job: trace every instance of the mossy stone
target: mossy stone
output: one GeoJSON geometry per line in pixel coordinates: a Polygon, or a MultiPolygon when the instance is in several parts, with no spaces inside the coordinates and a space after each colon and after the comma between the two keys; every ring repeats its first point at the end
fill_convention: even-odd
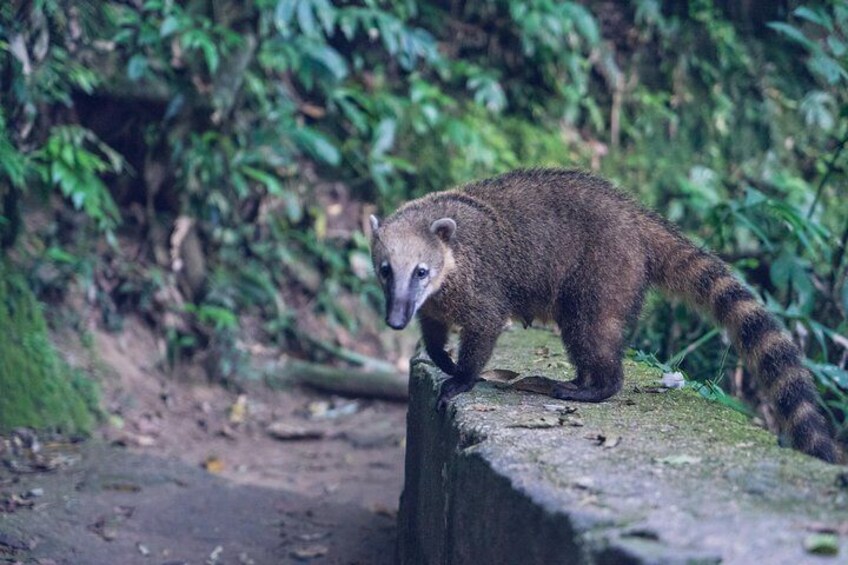
{"type": "Polygon", "coordinates": [[[60,359],[48,337],[46,323],[40,305],[22,277],[13,271],[5,261],[0,258],[0,364],[0,434],[17,427],[26,427],[70,433],[85,433],[89,431],[93,421],[92,411],[97,402],[97,387],[84,376],[74,372],[60,359]]]}

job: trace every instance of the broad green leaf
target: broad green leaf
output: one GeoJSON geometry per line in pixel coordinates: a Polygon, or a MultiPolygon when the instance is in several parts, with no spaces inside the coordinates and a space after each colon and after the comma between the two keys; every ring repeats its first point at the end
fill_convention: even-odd
{"type": "Polygon", "coordinates": [[[330,46],[325,44],[309,42],[304,44],[303,48],[306,55],[328,70],[336,81],[341,81],[347,76],[348,72],[347,64],[342,56],[335,49],[330,46]]]}
{"type": "Polygon", "coordinates": [[[831,85],[835,84],[841,80],[848,80],[848,70],[837,61],[819,49],[818,51],[814,52],[808,62],[808,66],[811,71],[822,77],[831,85]]]}
{"type": "Polygon", "coordinates": [[[587,41],[590,46],[597,44],[600,39],[600,35],[596,19],[591,12],[581,5],[573,2],[566,2],[564,10],[567,15],[574,23],[576,29],[587,41]]]}
{"type": "Polygon", "coordinates": [[[164,38],[169,36],[174,33],[180,29],[181,25],[179,21],[176,17],[172,15],[165,18],[161,24],[159,33],[160,37],[164,38]]]}
{"type": "Polygon", "coordinates": [[[294,18],[295,11],[299,2],[298,0],[279,0],[276,6],[274,16],[274,23],[281,35],[287,37],[291,35],[292,31],[291,24],[294,18]]]}
{"type": "Polygon", "coordinates": [[[828,46],[835,57],[841,57],[847,53],[848,49],[845,43],[835,35],[828,35],[826,41],[828,46]]]}
{"type": "Polygon", "coordinates": [[[312,4],[309,0],[300,0],[297,5],[296,11],[298,24],[301,31],[306,37],[314,37],[318,35],[318,29],[312,4]]]}
{"type": "Polygon", "coordinates": [[[394,143],[397,121],[393,118],[383,118],[376,127],[374,132],[371,153],[372,158],[378,156],[382,155],[390,149],[394,143]]]}
{"type": "Polygon", "coordinates": [[[281,195],[284,191],[281,181],[275,175],[254,167],[243,165],[240,169],[244,175],[249,177],[259,182],[264,185],[269,194],[276,195],[281,195]]]}
{"type": "Polygon", "coordinates": [[[310,128],[305,127],[299,129],[294,132],[294,136],[297,144],[314,157],[315,157],[331,165],[336,166],[341,162],[341,155],[339,151],[325,136],[310,128]]]}
{"type": "Polygon", "coordinates": [[[833,31],[833,25],[829,16],[821,11],[814,10],[806,6],[802,6],[793,11],[793,15],[819,25],[826,28],[831,32],[833,31]]]}
{"type": "Polygon", "coordinates": [[[335,24],[336,8],[327,0],[312,0],[315,12],[322,25],[325,34],[331,35],[335,24]]]}
{"type": "Polygon", "coordinates": [[[129,59],[127,70],[127,74],[129,79],[134,82],[142,78],[146,72],[148,65],[148,61],[147,57],[141,54],[135,54],[129,59]]]}
{"type": "Polygon", "coordinates": [[[801,44],[808,49],[812,50],[817,48],[817,45],[811,41],[797,28],[789,24],[781,22],[771,22],[766,25],[791,40],[801,44]]]}

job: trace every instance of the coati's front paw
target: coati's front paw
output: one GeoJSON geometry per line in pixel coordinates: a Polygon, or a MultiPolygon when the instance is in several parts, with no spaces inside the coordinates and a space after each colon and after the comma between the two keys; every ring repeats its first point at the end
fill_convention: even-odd
{"type": "Polygon", "coordinates": [[[476,381],[475,379],[464,379],[455,377],[451,377],[443,382],[440,391],[439,397],[437,401],[437,410],[441,412],[445,410],[450,400],[458,394],[469,391],[472,389],[476,381]]]}

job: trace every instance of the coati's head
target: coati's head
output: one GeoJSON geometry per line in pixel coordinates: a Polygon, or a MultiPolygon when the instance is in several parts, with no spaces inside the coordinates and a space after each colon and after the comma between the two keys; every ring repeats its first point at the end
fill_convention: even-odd
{"type": "Polygon", "coordinates": [[[453,254],[449,246],[456,232],[456,221],[446,217],[429,222],[422,221],[420,217],[398,218],[381,226],[379,221],[373,214],[370,218],[372,229],[372,258],[376,274],[383,290],[386,302],[386,321],[389,326],[399,330],[405,328],[426,299],[440,288],[446,276],[454,266],[453,254]]]}

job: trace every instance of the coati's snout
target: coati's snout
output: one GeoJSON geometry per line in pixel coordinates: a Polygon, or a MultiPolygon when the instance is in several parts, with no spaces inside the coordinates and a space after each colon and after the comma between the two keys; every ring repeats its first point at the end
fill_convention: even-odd
{"type": "Polygon", "coordinates": [[[384,293],[386,308],[386,324],[397,331],[405,328],[418,310],[432,294],[440,288],[446,275],[453,267],[453,257],[449,245],[456,229],[456,222],[450,218],[441,218],[431,222],[423,222],[419,219],[396,218],[388,221],[382,228],[376,216],[371,216],[372,236],[372,259],[377,276],[384,293]]]}

